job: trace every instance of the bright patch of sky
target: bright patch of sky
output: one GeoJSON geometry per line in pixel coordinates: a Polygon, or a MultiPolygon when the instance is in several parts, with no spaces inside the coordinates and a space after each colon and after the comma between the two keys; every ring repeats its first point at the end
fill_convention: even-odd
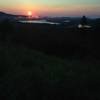
{"type": "Polygon", "coordinates": [[[60,15],[58,16],[63,15],[67,15],[71,16],[69,15],[73,16],[85,14],[92,16],[99,16],[100,10],[100,0],[0,0],[0,10],[8,11],[14,13],[24,13],[26,11],[30,10],[34,10],[34,12],[37,12],[42,15],[55,15],[53,16],[60,15]]]}

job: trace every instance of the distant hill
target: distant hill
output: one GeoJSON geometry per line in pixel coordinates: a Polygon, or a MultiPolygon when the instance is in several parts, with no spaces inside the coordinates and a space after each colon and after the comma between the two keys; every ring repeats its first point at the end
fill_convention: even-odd
{"type": "Polygon", "coordinates": [[[18,16],[16,15],[9,14],[2,12],[0,12],[0,21],[6,19],[12,19],[18,16]]]}
{"type": "Polygon", "coordinates": [[[5,19],[9,19],[12,20],[18,17],[27,17],[23,15],[15,15],[6,13],[1,11],[0,14],[0,21],[5,19]]]}
{"type": "Polygon", "coordinates": [[[18,15],[9,14],[4,12],[0,12],[0,17],[4,16],[13,17],[18,15]]]}

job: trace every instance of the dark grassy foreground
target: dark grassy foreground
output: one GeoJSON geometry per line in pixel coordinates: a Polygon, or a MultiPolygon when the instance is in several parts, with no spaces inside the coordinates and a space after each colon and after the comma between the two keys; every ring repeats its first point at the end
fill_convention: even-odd
{"type": "Polygon", "coordinates": [[[97,27],[93,29],[87,30],[80,30],[76,28],[66,28],[66,26],[41,25],[33,24],[25,24],[15,23],[13,24],[6,21],[0,24],[0,100],[4,99],[5,100],[86,100],[84,99],[93,100],[100,99],[100,42],[99,35],[100,31],[97,27]]]}
{"type": "Polygon", "coordinates": [[[85,100],[83,99],[93,100],[100,99],[100,65],[98,61],[90,63],[88,62],[76,60],[70,60],[57,58],[53,56],[46,56],[45,54],[29,49],[28,49],[23,46],[17,46],[9,44],[10,45],[0,45],[0,98],[4,98],[6,100],[54,100],[85,100]]]}

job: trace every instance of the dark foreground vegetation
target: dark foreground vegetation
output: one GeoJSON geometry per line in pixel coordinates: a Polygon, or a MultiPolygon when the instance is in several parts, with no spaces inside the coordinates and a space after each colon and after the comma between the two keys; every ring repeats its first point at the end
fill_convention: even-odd
{"type": "Polygon", "coordinates": [[[14,22],[12,23],[7,20],[6,21],[0,24],[0,79],[0,99],[2,98],[6,100],[17,100],[15,99],[22,100],[85,100],[83,99],[93,100],[100,99],[100,53],[99,24],[95,24],[97,25],[93,28],[91,29],[86,29],[68,28],[65,26],[60,25],[56,26],[57,25],[33,24],[23,24],[14,22]]]}

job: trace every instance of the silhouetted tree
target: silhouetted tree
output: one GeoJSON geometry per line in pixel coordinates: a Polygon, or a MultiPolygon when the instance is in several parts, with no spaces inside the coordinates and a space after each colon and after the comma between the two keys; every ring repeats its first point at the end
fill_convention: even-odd
{"type": "Polygon", "coordinates": [[[83,16],[81,19],[80,24],[83,25],[87,25],[87,20],[86,16],[83,16]]]}

